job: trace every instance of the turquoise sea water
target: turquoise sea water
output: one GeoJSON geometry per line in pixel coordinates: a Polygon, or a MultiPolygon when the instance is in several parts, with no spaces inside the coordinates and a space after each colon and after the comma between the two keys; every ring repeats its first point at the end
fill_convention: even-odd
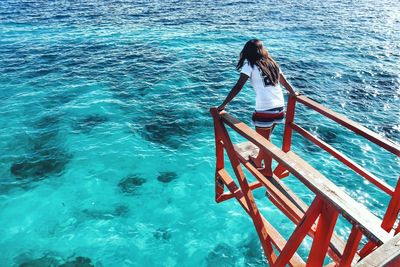
{"type": "MultiPolygon", "coordinates": [[[[296,89],[329,107],[397,142],[400,138],[400,66],[400,3],[392,0],[377,1],[283,1],[278,4],[273,1],[203,1],[199,3],[183,3],[179,1],[78,1],[7,1],[0,3],[0,202],[0,266],[112,266],[263,266],[263,257],[253,225],[239,205],[232,200],[217,205],[214,201],[214,146],[212,122],[208,112],[209,107],[220,104],[238,77],[235,66],[241,48],[249,38],[261,38],[296,89]]],[[[394,187],[399,173],[399,160],[376,146],[335,125],[330,121],[299,106],[296,121],[348,155],[394,187]]],[[[294,135],[294,150],[379,217],[383,216],[388,200],[386,196],[309,143],[294,135]]],[[[254,192],[264,216],[288,238],[294,227],[266,198],[262,189],[254,192]]],[[[253,90],[247,85],[227,110],[248,123],[254,104],[253,90]]],[[[292,176],[284,181],[309,204],[314,195],[300,185],[292,176]]],[[[335,230],[342,238],[348,235],[350,226],[341,220],[335,230]]],[[[273,142],[280,146],[282,131],[282,125],[274,132],[273,142]]],[[[305,241],[299,253],[306,258],[310,240],[305,241]]]]}

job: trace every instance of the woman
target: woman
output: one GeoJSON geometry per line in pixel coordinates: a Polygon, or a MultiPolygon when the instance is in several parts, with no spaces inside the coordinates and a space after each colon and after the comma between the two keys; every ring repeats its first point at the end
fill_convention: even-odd
{"type": "MultiPolygon", "coordinates": [[[[255,112],[253,113],[252,120],[257,132],[269,140],[275,124],[283,122],[284,116],[284,102],[283,93],[279,83],[283,85],[291,94],[296,94],[280,70],[278,65],[271,57],[261,41],[256,39],[252,39],[246,43],[240,54],[240,58],[237,65],[237,70],[241,69],[241,73],[237,82],[221,105],[217,108],[221,112],[225,107],[240,91],[249,78],[252,86],[256,93],[256,101],[255,112]]],[[[272,177],[272,166],[271,168],[272,159],[267,153],[260,151],[256,158],[249,156],[249,162],[259,169],[264,176],[268,177],[272,177]],[[264,159],[264,167],[261,165],[264,159]]]]}

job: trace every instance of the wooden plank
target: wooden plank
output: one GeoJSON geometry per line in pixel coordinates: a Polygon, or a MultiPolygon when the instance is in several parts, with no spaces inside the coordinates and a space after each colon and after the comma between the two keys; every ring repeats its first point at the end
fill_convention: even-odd
{"type": "MultiPolygon", "coordinates": [[[[250,142],[242,142],[244,143],[234,144],[235,149],[238,154],[238,157],[241,162],[259,181],[264,183],[264,187],[265,185],[268,189],[268,181],[274,186],[290,200],[293,204],[297,206],[298,209],[304,213],[309,207],[299,198],[286,186],[278,179],[275,177],[271,177],[273,178],[267,180],[264,176],[249,163],[248,162],[248,155],[257,156],[259,148],[250,142]]],[[[300,217],[301,218],[302,214],[300,217]]]]}
{"type": "MultiPolygon", "coordinates": [[[[292,192],[281,180],[274,176],[268,179],[265,177],[241,155],[249,154],[243,149],[246,148],[252,150],[259,150],[255,145],[249,142],[234,145],[238,148],[237,154],[240,161],[256,178],[259,181],[267,188],[270,200],[290,219],[296,224],[298,224],[303,216],[308,207],[305,203],[292,192]],[[286,204],[289,200],[295,207],[286,204]]],[[[328,251],[328,255],[337,262],[339,262],[345,247],[345,242],[338,236],[334,233],[331,239],[331,243],[328,251]]],[[[316,225],[313,225],[309,234],[313,238],[316,229],[316,225]]],[[[358,254],[355,259],[359,259],[358,254]]]]}
{"type": "Polygon", "coordinates": [[[400,234],[398,234],[379,247],[355,265],[355,267],[369,267],[388,266],[386,267],[393,266],[400,266],[400,234]]]}
{"type": "Polygon", "coordinates": [[[342,153],[325,142],[304,129],[298,125],[293,123],[291,126],[292,128],[307,139],[311,141],[329,153],[347,166],[366,179],[391,196],[394,192],[394,188],[389,185],[384,181],[380,179],[371,173],[342,153]]]}
{"type": "Polygon", "coordinates": [[[338,113],[333,111],[311,99],[303,95],[299,95],[296,99],[300,102],[316,111],[325,116],[331,119],[352,131],[364,137],[374,143],[380,146],[390,152],[400,157],[400,146],[392,141],[381,136],[358,123],[357,123],[338,113]]]}
{"type": "Polygon", "coordinates": [[[259,148],[251,142],[241,142],[243,143],[235,144],[234,145],[235,151],[241,155],[246,161],[248,160],[250,155],[255,158],[258,154],[259,150],[259,148]]]}
{"type": "MultiPolygon", "coordinates": [[[[235,195],[236,198],[245,211],[250,215],[250,211],[245,200],[244,200],[242,192],[237,190],[238,188],[231,177],[226,171],[225,169],[221,169],[218,173],[228,188],[232,193],[236,192],[235,195]]],[[[278,251],[282,251],[282,250],[286,244],[286,241],[274,227],[261,215],[264,225],[269,237],[271,238],[271,241],[277,249],[278,251]]],[[[289,262],[292,266],[305,266],[305,263],[296,252],[289,262]]]]}
{"type": "Polygon", "coordinates": [[[364,206],[353,199],[345,193],[329,180],[299,157],[294,154],[285,153],[277,147],[257,133],[245,124],[227,113],[220,115],[224,122],[241,135],[252,142],[267,153],[273,158],[283,165],[312,191],[316,194],[320,195],[324,198],[332,205],[346,218],[354,225],[357,225],[364,235],[378,244],[382,244],[391,237],[380,227],[381,221],[364,206]]]}

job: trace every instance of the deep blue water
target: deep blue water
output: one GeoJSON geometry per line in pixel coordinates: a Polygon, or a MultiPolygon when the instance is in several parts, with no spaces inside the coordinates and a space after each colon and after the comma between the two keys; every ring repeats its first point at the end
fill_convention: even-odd
{"type": "MultiPolygon", "coordinates": [[[[36,266],[58,266],[64,263],[83,266],[261,266],[263,258],[254,227],[239,205],[232,200],[218,205],[214,201],[214,146],[212,123],[208,111],[209,107],[220,104],[239,76],[234,67],[242,47],[249,38],[261,38],[296,89],[329,107],[397,142],[400,138],[400,2],[392,0],[376,1],[269,1],[202,1],[198,3],[183,3],[179,1],[6,1],[0,3],[0,189],[0,266],[17,266],[24,263],[36,266]]],[[[348,155],[394,187],[399,173],[399,160],[381,149],[314,113],[299,106],[296,121],[348,155]]],[[[308,142],[295,135],[293,149],[379,217],[383,216],[389,198],[308,142]]],[[[264,215],[287,237],[295,227],[265,198],[261,189],[254,193],[264,215]]],[[[255,100],[252,89],[248,84],[227,109],[248,124],[255,100]]],[[[309,204],[314,195],[300,185],[292,176],[284,181],[309,204]]],[[[350,226],[341,220],[335,230],[342,238],[348,235],[350,226]]],[[[280,146],[282,131],[282,125],[274,132],[273,142],[280,146]]],[[[308,239],[299,250],[304,258],[311,243],[308,239]]]]}

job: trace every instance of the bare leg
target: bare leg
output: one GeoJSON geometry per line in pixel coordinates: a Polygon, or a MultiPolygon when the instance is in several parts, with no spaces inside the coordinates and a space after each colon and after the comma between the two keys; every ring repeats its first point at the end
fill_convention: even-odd
{"type": "MultiPolygon", "coordinates": [[[[256,158],[253,158],[253,162],[257,165],[255,166],[261,167],[262,165],[262,160],[264,160],[265,167],[264,168],[261,172],[265,175],[264,176],[268,177],[272,176],[272,159],[268,154],[263,151],[262,152],[261,149],[256,158]]],[[[270,128],[266,128],[256,127],[256,132],[258,133],[268,140],[270,140],[271,134],[273,130],[274,126],[274,125],[270,128]]]]}

